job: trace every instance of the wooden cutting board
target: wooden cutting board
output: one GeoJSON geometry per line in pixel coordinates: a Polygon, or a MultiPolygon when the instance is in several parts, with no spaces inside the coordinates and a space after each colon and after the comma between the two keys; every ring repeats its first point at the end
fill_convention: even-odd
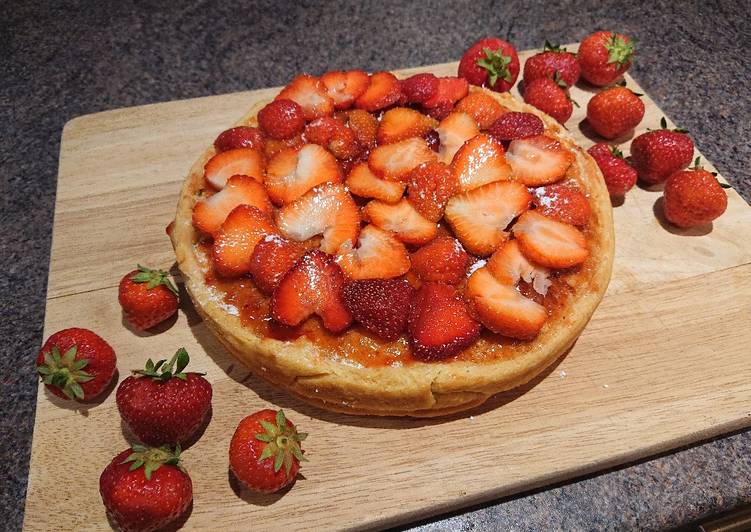
{"type": "MultiPolygon", "coordinates": [[[[123,325],[116,284],[137,262],[169,269],[174,259],[164,228],[173,216],[183,177],[202,150],[259,99],[276,95],[277,88],[109,111],[75,118],[63,130],[44,337],[59,329],[78,325],[96,330],[116,349],[121,380],[150,357],[168,357],[181,345],[191,353],[193,370],[205,371],[214,387],[213,417],[201,439],[183,454],[194,485],[194,505],[185,528],[203,529],[350,528],[394,525],[595,471],[749,425],[751,406],[751,327],[751,241],[745,236],[751,224],[751,208],[731,189],[727,213],[708,229],[679,231],[665,225],[653,212],[662,193],[635,188],[615,211],[617,243],[614,275],[606,297],[572,350],[540,378],[519,390],[501,394],[473,413],[439,420],[383,419],[337,415],[309,407],[256,379],[227,353],[202,324],[185,293],[177,322],[159,334],[135,334],[123,325]],[[259,496],[237,490],[229,480],[227,450],[234,428],[242,417],[263,407],[282,407],[301,429],[311,433],[305,444],[309,459],[293,489],[280,495],[259,496]]],[[[71,407],[39,388],[24,527],[31,530],[104,528],[108,525],[98,491],[98,476],[113,456],[127,447],[112,392],[99,404],[71,407]]],[[[571,95],[581,105],[567,124],[584,147],[591,145],[583,119],[591,91],[574,88],[571,95]]],[[[646,115],[637,133],[658,126],[663,114],[646,94],[646,115]]],[[[456,62],[406,71],[450,75],[456,72],[456,62]]],[[[643,93],[629,77],[629,87],[643,93]]]]}

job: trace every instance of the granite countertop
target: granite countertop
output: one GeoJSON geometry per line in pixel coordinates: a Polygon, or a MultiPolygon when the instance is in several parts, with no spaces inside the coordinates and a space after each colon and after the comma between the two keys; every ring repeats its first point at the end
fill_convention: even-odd
{"type": "MultiPolygon", "coordinates": [[[[615,29],[638,39],[638,59],[630,73],[675,122],[690,131],[696,144],[746,199],[751,199],[751,111],[746,90],[751,72],[751,31],[744,2],[675,2],[663,0],[635,3],[592,0],[528,6],[523,1],[329,2],[210,2],[198,0],[165,3],[125,1],[111,2],[5,2],[0,5],[1,56],[0,115],[3,133],[0,145],[0,231],[4,238],[0,255],[0,333],[5,370],[0,381],[0,510],[6,530],[21,527],[37,386],[33,358],[41,343],[60,136],[64,124],[75,116],[115,108],[281,85],[298,72],[358,67],[374,71],[456,60],[475,39],[493,34],[512,41],[519,50],[540,46],[544,40],[573,43],[596,29],[615,29]]],[[[751,501],[751,432],[745,431],[647,461],[414,525],[419,530],[516,529],[660,529],[677,525],[751,501]]]]}

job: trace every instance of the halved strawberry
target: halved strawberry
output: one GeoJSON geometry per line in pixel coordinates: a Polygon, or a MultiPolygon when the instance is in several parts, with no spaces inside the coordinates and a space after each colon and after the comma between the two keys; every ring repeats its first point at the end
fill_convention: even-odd
{"type": "Polygon", "coordinates": [[[529,186],[538,186],[553,183],[563,178],[575,158],[574,154],[556,140],[545,135],[531,137],[512,140],[505,156],[512,168],[513,178],[529,186]]]}
{"type": "Polygon", "coordinates": [[[459,101],[455,107],[455,111],[469,114],[475,121],[481,130],[486,130],[499,118],[506,112],[506,109],[502,106],[491,96],[486,93],[480,91],[476,91],[469,94],[459,101]]]}
{"type": "Polygon", "coordinates": [[[476,122],[471,116],[465,113],[454,112],[441,121],[436,130],[440,137],[439,159],[446,164],[450,164],[457,152],[465,142],[479,134],[480,132],[476,122]]]}
{"type": "Polygon", "coordinates": [[[329,255],[321,251],[313,250],[305,253],[283,278],[272,296],[270,307],[272,318],[285,325],[296,326],[315,313],[320,317],[325,328],[334,333],[342,332],[352,323],[352,317],[344,302],[342,294],[346,279],[340,268],[329,255]]]}
{"type": "Polygon", "coordinates": [[[325,183],[310,190],[304,195],[295,201],[280,208],[276,215],[276,221],[281,233],[286,237],[299,242],[304,241],[316,235],[323,235],[320,245],[320,249],[331,254],[335,253],[341,245],[348,241],[352,244],[356,241],[360,226],[360,215],[356,204],[343,185],[331,183],[325,183]]]}
{"type": "Polygon", "coordinates": [[[297,150],[289,149],[278,152],[269,162],[265,185],[271,199],[277,205],[287,204],[297,199],[314,187],[324,182],[341,182],[342,178],[340,168],[334,156],[324,148],[316,144],[308,144],[297,150]]]}
{"type": "Polygon", "coordinates": [[[385,179],[402,180],[411,171],[420,164],[436,160],[436,153],[429,148],[426,141],[421,138],[414,137],[398,142],[379,146],[371,151],[368,159],[368,163],[372,171],[377,175],[385,179]]]}
{"type": "Polygon", "coordinates": [[[449,236],[443,236],[435,239],[419,249],[411,255],[412,270],[424,281],[435,281],[455,285],[464,279],[469,261],[469,257],[459,241],[449,236]]]}
{"type": "Polygon", "coordinates": [[[251,256],[249,272],[257,288],[265,295],[271,295],[277,287],[286,273],[291,269],[299,258],[304,254],[306,250],[303,244],[285,239],[277,234],[269,234],[262,238],[256,245],[251,256]]]}
{"type": "Polygon", "coordinates": [[[345,122],[348,127],[352,130],[358,143],[364,148],[373,148],[376,144],[376,137],[378,126],[378,120],[370,113],[361,109],[352,109],[338,114],[337,116],[345,122]]]}
{"type": "Polygon", "coordinates": [[[586,239],[580,231],[571,225],[556,221],[532,210],[524,213],[514,225],[512,229],[522,252],[527,258],[535,263],[552,268],[566,268],[582,263],[589,255],[586,239]]]}
{"type": "Polygon", "coordinates": [[[388,203],[393,203],[399,201],[403,194],[405,188],[405,184],[397,181],[389,181],[378,177],[371,171],[367,163],[363,162],[354,166],[350,172],[346,180],[346,184],[350,191],[352,193],[365,198],[372,198],[381,200],[388,203]]]}
{"type": "Polygon", "coordinates": [[[363,209],[363,217],[382,229],[393,232],[398,239],[406,243],[419,245],[427,243],[437,235],[437,225],[424,218],[405,198],[397,203],[390,204],[375,200],[368,203],[363,209]]]}
{"type": "Polygon", "coordinates": [[[496,279],[503,284],[514,286],[521,280],[532,285],[533,289],[541,295],[545,295],[551,283],[549,278],[550,272],[545,267],[532,264],[521,252],[517,240],[510,240],[500,245],[487,262],[487,267],[496,279]]]}
{"type": "Polygon", "coordinates": [[[513,286],[501,283],[493,276],[487,267],[482,267],[475,271],[467,281],[466,295],[470,298],[473,307],[483,324],[493,332],[514,338],[527,340],[536,337],[547,318],[547,313],[545,307],[525,297],[513,286]]]}
{"type": "Polygon", "coordinates": [[[353,131],[346,126],[342,121],[334,117],[322,117],[308,123],[304,132],[307,141],[324,147],[330,151],[336,158],[341,160],[353,158],[359,155],[361,149],[359,144],[353,131]]]}
{"type": "Polygon", "coordinates": [[[249,272],[252,253],[256,245],[264,236],[277,233],[277,230],[269,216],[257,208],[249,205],[240,205],[231,211],[215,236],[212,251],[212,258],[214,269],[222,277],[238,277],[249,272]]]}
{"type": "Polygon", "coordinates": [[[270,160],[276,154],[286,149],[298,149],[306,143],[301,133],[289,139],[280,140],[271,138],[266,138],[263,150],[266,160],[270,160]]]}
{"type": "Polygon", "coordinates": [[[192,220],[194,227],[207,234],[214,234],[234,208],[240,205],[251,205],[270,215],[272,211],[272,206],[265,189],[262,184],[251,177],[240,175],[230,177],[223,189],[209,197],[199,201],[193,206],[192,220]]]}
{"type": "Polygon", "coordinates": [[[362,95],[366,90],[370,82],[368,74],[361,70],[346,71],[348,72],[336,71],[328,72],[322,75],[320,79],[324,86],[327,94],[334,102],[335,109],[340,110],[347,109],[353,105],[354,101],[362,95]]]}
{"type": "Polygon", "coordinates": [[[371,112],[386,108],[398,102],[401,97],[401,89],[399,81],[391,72],[376,72],[370,76],[370,81],[368,86],[364,93],[355,100],[355,107],[371,112]]]}
{"type": "Polygon", "coordinates": [[[502,145],[492,137],[486,134],[480,134],[467,141],[459,150],[453,158],[452,169],[458,180],[462,191],[468,191],[496,181],[507,180],[511,177],[511,166],[507,163],[502,145]]]}
{"type": "Polygon", "coordinates": [[[410,269],[410,259],[406,247],[389,232],[368,223],[360,232],[357,246],[353,247],[349,242],[345,242],[339,250],[337,262],[350,279],[385,279],[401,276],[410,269]]]}
{"type": "Polygon", "coordinates": [[[438,86],[434,95],[421,104],[426,108],[435,108],[444,105],[452,105],[466,96],[469,90],[469,85],[466,79],[456,77],[442,77],[438,79],[438,86]]]}
{"type": "Polygon", "coordinates": [[[379,144],[386,144],[396,142],[413,137],[421,137],[426,133],[435,128],[439,124],[436,120],[413,109],[402,107],[398,107],[387,110],[383,115],[381,119],[377,134],[377,140],[379,144]]]}
{"type": "Polygon", "coordinates": [[[230,177],[234,175],[246,175],[254,178],[261,183],[264,181],[265,163],[265,159],[262,153],[258,150],[250,148],[239,148],[221,152],[215,155],[208,160],[204,167],[204,177],[209,184],[218,190],[223,188],[230,177]]]}
{"type": "Polygon", "coordinates": [[[378,336],[387,340],[396,340],[405,329],[408,321],[411,301],[414,290],[405,279],[370,279],[351,282],[345,285],[343,293],[345,303],[355,319],[365,328],[378,336]]]}
{"type": "Polygon", "coordinates": [[[306,74],[302,74],[293,79],[274,99],[288,99],[294,101],[302,107],[306,121],[333,114],[334,108],[334,102],[326,93],[326,89],[319,79],[313,76],[306,74]]]}
{"type": "Polygon", "coordinates": [[[481,325],[470,314],[462,297],[453,286],[444,283],[428,282],[423,284],[414,297],[408,325],[409,338],[413,356],[419,360],[428,361],[444,359],[455,355],[475,342],[480,335],[481,325]]]}
{"type": "Polygon", "coordinates": [[[534,196],[533,201],[540,213],[559,221],[573,225],[580,226],[586,225],[591,214],[591,208],[587,199],[580,191],[572,186],[564,184],[555,184],[536,188],[532,191],[534,196]]]}
{"type": "Polygon", "coordinates": [[[505,230],[512,220],[528,209],[532,197],[526,187],[520,183],[511,181],[498,181],[454,196],[448,202],[445,213],[445,218],[457,237],[468,251],[479,256],[489,256],[509,235],[505,230]]]}
{"type": "Polygon", "coordinates": [[[440,162],[433,162],[421,165],[414,169],[407,177],[408,199],[418,212],[431,222],[438,222],[442,217],[449,198],[459,192],[459,182],[449,166],[440,162]]]}

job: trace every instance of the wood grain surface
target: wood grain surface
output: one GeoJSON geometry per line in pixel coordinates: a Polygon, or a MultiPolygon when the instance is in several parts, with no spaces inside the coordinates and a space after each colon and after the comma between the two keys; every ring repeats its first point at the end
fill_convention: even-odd
{"type": "MultiPolygon", "coordinates": [[[[169,357],[180,345],[189,349],[194,370],[206,371],[214,387],[213,415],[201,438],[182,455],[194,484],[194,505],[184,527],[203,530],[375,528],[401,523],[616,465],[751,424],[751,359],[748,355],[751,308],[751,242],[743,236],[751,225],[751,208],[731,189],[727,213],[708,228],[678,232],[653,213],[661,192],[635,188],[615,211],[617,243],[614,274],[607,295],[574,348],[543,375],[521,389],[501,394],[473,413],[437,420],[370,418],[333,414],[307,406],[253,377],[225,351],[202,324],[184,291],[178,319],[159,334],[136,334],[124,325],[117,299],[117,282],[137,262],[169,269],[175,260],[164,229],[173,216],[181,181],[198,154],[257,100],[275,95],[277,88],[97,113],[77,118],[65,125],[62,141],[44,337],[59,329],[78,325],[96,330],[116,349],[121,380],[150,357],[169,357]],[[309,436],[305,446],[309,460],[293,488],[279,495],[257,496],[237,488],[228,475],[227,447],[235,426],[244,416],[263,407],[281,407],[309,436]]],[[[129,445],[111,392],[100,403],[71,407],[39,387],[24,526],[30,530],[107,528],[108,524],[98,491],[98,475],[114,456],[129,445]]],[[[581,105],[567,124],[584,147],[593,144],[583,118],[591,91],[575,87],[571,96],[581,105]]],[[[646,116],[636,133],[658,127],[662,112],[646,94],[646,116]]],[[[401,71],[405,74],[425,70],[448,76],[456,71],[456,63],[401,71]]],[[[628,77],[628,86],[642,93],[636,83],[628,77]]]]}

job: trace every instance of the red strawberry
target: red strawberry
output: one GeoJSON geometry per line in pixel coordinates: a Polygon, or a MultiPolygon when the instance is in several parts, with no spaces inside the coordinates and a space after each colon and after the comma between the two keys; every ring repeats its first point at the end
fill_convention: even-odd
{"type": "Polygon", "coordinates": [[[434,151],[430,149],[424,139],[417,137],[413,137],[402,141],[379,146],[371,151],[368,160],[369,168],[377,175],[385,179],[396,180],[403,180],[415,168],[423,163],[435,161],[437,157],[434,151]]]}
{"type": "Polygon", "coordinates": [[[396,340],[406,328],[408,320],[413,289],[405,279],[373,279],[349,282],[344,289],[344,300],[355,320],[361,324],[365,329],[386,340],[396,340]]]}
{"type": "Polygon", "coordinates": [[[442,218],[446,204],[453,195],[459,192],[459,182],[449,166],[440,162],[434,162],[421,165],[414,169],[407,177],[408,192],[407,197],[412,206],[424,217],[431,222],[437,222],[442,218]]]}
{"type": "Polygon", "coordinates": [[[57,396],[62,398],[88,401],[95,398],[105,390],[112,381],[116,368],[117,359],[114,351],[108,343],[90,330],[79,328],[69,328],[57,332],[50,336],[39,351],[36,362],[38,373],[49,391],[57,396]]]}
{"type": "Polygon", "coordinates": [[[631,163],[641,179],[648,183],[653,184],[659,183],[665,180],[672,174],[687,167],[693,158],[694,145],[691,139],[683,129],[668,130],[665,118],[661,120],[662,129],[649,131],[638,136],[633,140],[631,147],[631,163]]]}
{"type": "Polygon", "coordinates": [[[360,231],[357,247],[353,247],[347,242],[340,248],[337,262],[350,279],[385,279],[401,276],[410,269],[410,259],[404,244],[388,232],[369,224],[360,231]]]}
{"type": "Polygon", "coordinates": [[[237,427],[230,442],[229,453],[229,468],[240,483],[252,491],[262,493],[273,493],[293,483],[300,468],[300,462],[306,461],[300,444],[307,438],[307,433],[299,433],[292,422],[285,418],[284,412],[266,409],[254,413],[244,418],[237,427]]]}
{"type": "Polygon", "coordinates": [[[523,75],[525,86],[533,80],[541,78],[549,78],[553,79],[557,77],[563,81],[568,88],[575,85],[579,78],[581,71],[576,55],[570,52],[558,45],[552,45],[546,41],[543,52],[534,55],[525,62],[523,75]]]}
{"type": "Polygon", "coordinates": [[[571,225],[556,221],[533,210],[523,213],[513,227],[513,232],[525,257],[536,264],[552,268],[567,268],[582,263],[589,255],[586,239],[581,232],[571,225]]]}
{"type": "Polygon", "coordinates": [[[503,146],[491,136],[483,134],[476,136],[465,143],[453,158],[452,169],[459,182],[461,191],[465,192],[496,181],[511,179],[511,167],[505,159],[503,146]]]}
{"type": "Polygon", "coordinates": [[[727,207],[727,195],[713,174],[698,166],[698,158],[696,167],[676,172],[667,179],[664,191],[664,212],[667,219],[676,226],[687,228],[708,224],[723,214],[727,207]]]}
{"type": "Polygon", "coordinates": [[[359,109],[353,109],[339,114],[338,116],[342,117],[347,126],[352,130],[358,143],[364,148],[371,148],[375,146],[376,142],[376,135],[379,123],[376,118],[369,112],[359,109]]]}
{"type": "Polygon", "coordinates": [[[607,31],[600,31],[587,36],[580,44],[577,55],[583,79],[596,86],[604,86],[615,82],[620,76],[626,72],[631,65],[634,53],[634,45],[630,38],[624,35],[607,31]]]}
{"type": "Polygon", "coordinates": [[[510,144],[505,157],[512,169],[513,178],[529,186],[536,186],[554,183],[564,177],[575,158],[574,154],[556,140],[545,135],[513,140],[510,144]]]}
{"type": "Polygon", "coordinates": [[[384,113],[381,119],[377,134],[377,140],[379,144],[387,144],[396,142],[407,139],[411,137],[421,137],[425,134],[433,129],[438,125],[437,121],[413,109],[402,107],[397,107],[389,110],[384,113]]]}
{"type": "Polygon", "coordinates": [[[276,99],[268,104],[258,112],[257,118],[259,125],[266,135],[275,139],[289,139],[301,133],[305,125],[305,117],[302,107],[294,101],[289,99],[276,99]]]}
{"type": "Polygon", "coordinates": [[[333,100],[335,109],[339,110],[346,109],[352,106],[356,99],[360,97],[367,89],[370,82],[368,74],[361,70],[354,70],[346,72],[336,71],[328,72],[322,75],[320,79],[325,89],[328,96],[333,100]]]}
{"type": "Polygon", "coordinates": [[[173,453],[168,447],[156,448],[149,448],[135,444],[131,449],[126,450],[117,455],[103,471],[99,480],[100,495],[109,516],[116,524],[118,529],[126,531],[150,531],[161,530],[174,524],[188,511],[193,499],[192,481],[180,464],[180,450],[179,445],[173,453]]]}
{"type": "Polygon", "coordinates": [[[315,313],[321,318],[325,328],[334,333],[343,332],[350,324],[353,318],[344,304],[342,294],[345,277],[340,267],[333,261],[332,257],[321,251],[315,250],[306,252],[283,278],[271,298],[271,315],[276,321],[289,326],[296,326],[315,313]]]}
{"type": "Polygon", "coordinates": [[[476,42],[462,56],[458,69],[458,75],[464,78],[471,84],[488,87],[498,92],[506,92],[512,88],[518,77],[520,66],[518,56],[514,47],[506,41],[496,38],[486,38],[476,42]]]}
{"type": "Polygon", "coordinates": [[[346,242],[355,243],[360,227],[360,216],[358,208],[351,196],[341,184],[326,183],[312,189],[294,202],[286,205],[277,212],[276,219],[280,232],[286,237],[296,241],[302,242],[316,235],[324,235],[319,248],[327,253],[333,254],[346,242]]]}
{"type": "Polygon", "coordinates": [[[498,282],[515,287],[522,280],[531,285],[536,292],[544,296],[551,283],[550,272],[547,268],[529,262],[521,251],[517,240],[510,240],[500,245],[487,262],[487,268],[498,282]]]}
{"type": "Polygon", "coordinates": [[[301,133],[289,139],[281,140],[266,138],[264,145],[264,154],[267,159],[272,159],[278,152],[288,149],[298,149],[306,143],[301,133]]]}
{"type": "Polygon", "coordinates": [[[213,187],[218,190],[222,189],[225,185],[228,179],[234,175],[246,175],[254,178],[260,182],[263,182],[265,173],[265,159],[262,153],[256,149],[246,148],[239,148],[222,152],[215,155],[204,165],[204,176],[207,182],[213,187]]]}
{"type": "Polygon", "coordinates": [[[215,139],[214,146],[217,152],[221,152],[239,148],[250,148],[259,150],[263,150],[264,142],[264,136],[258,128],[245,126],[237,126],[224,131],[215,139]]]}
{"type": "Polygon", "coordinates": [[[541,119],[532,113],[512,112],[508,112],[503,115],[490,126],[487,133],[500,142],[507,142],[516,139],[541,135],[544,133],[544,125],[541,119]]]}
{"type": "Polygon", "coordinates": [[[367,163],[359,163],[352,168],[346,180],[346,184],[350,192],[364,198],[372,198],[381,200],[390,203],[398,202],[402,196],[405,188],[405,184],[395,181],[390,181],[382,179],[375,175],[370,169],[367,163]]]}
{"type": "Polygon", "coordinates": [[[524,83],[524,101],[548,114],[563,125],[570,117],[573,111],[573,104],[565,90],[554,79],[543,77],[524,83]]]}
{"type": "Polygon", "coordinates": [[[435,238],[436,239],[414,252],[411,257],[412,269],[424,282],[435,281],[455,285],[464,279],[469,260],[469,256],[464,249],[459,241],[449,236],[435,238]]]}
{"type": "Polygon", "coordinates": [[[435,119],[440,121],[444,119],[450,115],[454,109],[454,105],[450,103],[441,103],[434,107],[430,108],[425,108],[424,111],[427,115],[435,119]]]}
{"type": "Polygon", "coordinates": [[[421,361],[431,361],[444,359],[455,355],[475,342],[480,335],[481,325],[471,316],[463,299],[453,286],[441,283],[429,282],[423,284],[414,296],[408,327],[410,344],[413,356],[421,361]]]}
{"type": "Polygon", "coordinates": [[[188,441],[202,425],[211,407],[212,385],[199,373],[184,373],[189,361],[189,354],[181,347],[169,361],[161,360],[155,363],[149,358],[143,370],[136,370],[118,386],[116,397],[117,405],[123,420],[136,437],[143,443],[150,445],[176,444],[188,441]]]}
{"type": "Polygon", "coordinates": [[[118,298],[126,317],[133,327],[140,330],[146,330],[166,320],[176,313],[178,306],[178,293],[177,289],[169,278],[169,274],[161,270],[154,270],[138,265],[136,270],[131,271],[122,278],[119,285],[118,298]]]}
{"type": "Polygon", "coordinates": [[[420,73],[401,81],[401,89],[406,99],[407,103],[412,104],[422,104],[434,96],[438,92],[439,81],[437,77],[430,73],[420,73]]]}
{"type": "Polygon", "coordinates": [[[272,213],[272,206],[264,186],[255,179],[247,176],[235,175],[230,178],[223,189],[207,198],[199,201],[193,207],[192,220],[194,227],[207,234],[215,234],[230,212],[239,205],[251,205],[268,214],[272,213]]]}
{"type": "Polygon", "coordinates": [[[590,99],[587,106],[587,120],[594,130],[603,137],[609,139],[614,139],[623,135],[637,126],[641,121],[645,112],[645,106],[639,97],[630,90],[624,87],[614,87],[600,92],[590,99]]]}
{"type": "Polygon", "coordinates": [[[305,120],[310,121],[323,116],[328,116],[334,113],[334,102],[326,93],[326,88],[318,78],[305,74],[298,76],[277,95],[276,100],[287,99],[294,101],[302,108],[305,120]]]}
{"type": "Polygon", "coordinates": [[[350,129],[341,121],[333,117],[323,117],[310,122],[305,129],[305,137],[308,142],[320,145],[328,149],[336,158],[341,160],[353,158],[359,155],[361,149],[354,132],[350,129]]]}
{"type": "Polygon", "coordinates": [[[328,182],[338,183],[342,181],[341,171],[336,159],[332,154],[322,147],[316,144],[307,144],[298,150],[284,150],[278,153],[269,162],[265,184],[270,197],[275,204],[280,205],[291,203],[316,186],[328,182]]]}
{"type": "Polygon", "coordinates": [[[230,213],[215,236],[212,251],[212,260],[214,269],[222,277],[239,277],[249,272],[250,266],[250,259],[255,246],[265,235],[278,233],[276,228],[268,215],[256,208],[248,205],[240,205],[230,213]]]}
{"type": "Polygon", "coordinates": [[[616,147],[612,147],[607,144],[602,143],[598,143],[589,148],[588,152],[595,160],[601,171],[610,195],[616,197],[624,196],[636,183],[637,179],[637,173],[635,169],[624,160],[623,155],[616,147]]]}
{"type": "Polygon", "coordinates": [[[455,155],[465,142],[479,134],[480,132],[476,122],[470,115],[460,112],[453,112],[441,121],[436,130],[439,136],[439,160],[447,164],[451,163],[455,155]]]}
{"type": "Polygon", "coordinates": [[[445,106],[453,107],[455,103],[463,98],[468,94],[469,86],[467,80],[457,77],[442,77],[438,79],[438,86],[435,94],[422,103],[423,107],[429,110],[445,106]]]}
{"type": "Polygon", "coordinates": [[[257,288],[265,295],[271,295],[285,275],[305,252],[305,248],[302,244],[285,239],[277,235],[267,235],[256,244],[250,259],[250,273],[257,288]]]}
{"type": "Polygon", "coordinates": [[[469,94],[457,103],[454,111],[466,113],[471,116],[477,124],[481,130],[488,129],[495,121],[503,115],[506,111],[493,97],[484,92],[476,91],[469,94]]]}
{"type": "Polygon", "coordinates": [[[538,212],[555,220],[577,226],[586,225],[591,214],[591,210],[588,199],[577,189],[572,186],[563,184],[555,184],[534,189],[533,203],[537,208],[538,212]]]}
{"type": "Polygon", "coordinates": [[[411,205],[407,199],[402,199],[399,203],[390,204],[375,200],[368,203],[363,209],[363,217],[380,228],[395,233],[396,238],[408,244],[422,245],[434,238],[437,233],[437,224],[426,219],[411,205]]]}
{"type": "Polygon", "coordinates": [[[365,92],[358,97],[355,101],[355,107],[371,112],[386,108],[398,102],[401,97],[401,87],[398,79],[391,72],[378,72],[371,75],[369,85],[365,92]]]}

